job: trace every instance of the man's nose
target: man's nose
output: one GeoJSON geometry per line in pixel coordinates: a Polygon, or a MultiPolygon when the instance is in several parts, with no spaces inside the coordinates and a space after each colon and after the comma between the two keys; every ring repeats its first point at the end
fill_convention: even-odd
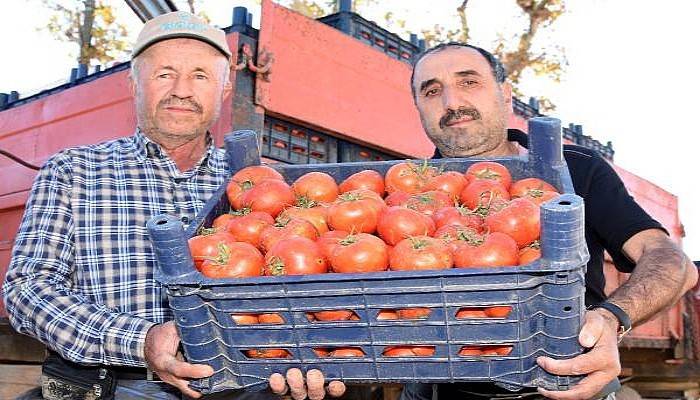
{"type": "Polygon", "coordinates": [[[187,77],[180,75],[174,80],[173,86],[171,90],[171,94],[179,98],[187,98],[193,95],[191,79],[187,77]]]}
{"type": "Polygon", "coordinates": [[[453,89],[446,88],[443,90],[442,97],[443,107],[447,110],[457,110],[464,106],[463,101],[458,91],[453,89]]]}

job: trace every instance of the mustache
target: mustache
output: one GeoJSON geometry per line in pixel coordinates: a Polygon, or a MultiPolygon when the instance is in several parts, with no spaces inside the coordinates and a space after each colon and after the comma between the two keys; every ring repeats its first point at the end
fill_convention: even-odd
{"type": "Polygon", "coordinates": [[[189,108],[193,110],[198,113],[203,113],[203,108],[200,104],[193,100],[189,99],[183,99],[176,97],[168,97],[168,98],[161,100],[158,105],[159,108],[163,108],[169,106],[175,106],[180,107],[189,108]]]}
{"type": "Polygon", "coordinates": [[[440,118],[439,124],[441,129],[443,129],[450,123],[455,120],[458,120],[466,116],[470,117],[474,120],[482,119],[479,111],[474,108],[461,107],[456,110],[449,109],[444,116],[440,118]]]}

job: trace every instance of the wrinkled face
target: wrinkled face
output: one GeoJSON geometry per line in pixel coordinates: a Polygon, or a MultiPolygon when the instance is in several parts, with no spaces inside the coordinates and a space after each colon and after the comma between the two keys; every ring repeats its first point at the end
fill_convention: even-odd
{"type": "Polygon", "coordinates": [[[228,61],[223,55],[210,45],[194,39],[179,38],[159,42],[151,46],[136,58],[133,70],[132,87],[136,102],[136,108],[139,127],[147,135],[162,144],[177,143],[204,135],[212,124],[218,118],[223,99],[230,93],[231,87],[228,77],[228,61]]]}
{"type": "Polygon", "coordinates": [[[497,83],[487,60],[477,51],[471,48],[450,47],[425,56],[415,67],[413,84],[416,105],[420,114],[422,124],[428,136],[444,156],[453,157],[484,156],[496,156],[509,154],[509,148],[507,144],[507,124],[511,108],[511,91],[509,85],[497,83]]]}

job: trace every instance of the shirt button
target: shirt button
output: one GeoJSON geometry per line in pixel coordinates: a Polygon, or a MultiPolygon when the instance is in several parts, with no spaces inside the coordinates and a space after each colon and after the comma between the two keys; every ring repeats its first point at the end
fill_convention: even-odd
{"type": "Polygon", "coordinates": [[[187,224],[188,224],[190,220],[189,219],[187,216],[182,216],[181,219],[182,223],[187,224]]]}

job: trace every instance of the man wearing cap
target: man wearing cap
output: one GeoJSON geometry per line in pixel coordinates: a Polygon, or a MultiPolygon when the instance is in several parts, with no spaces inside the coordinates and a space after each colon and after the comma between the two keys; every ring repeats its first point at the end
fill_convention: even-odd
{"type": "MultiPolygon", "coordinates": [[[[154,279],[155,260],[146,231],[146,222],[155,215],[166,213],[179,216],[186,225],[227,178],[225,153],[214,146],[208,130],[219,115],[222,101],[231,91],[229,76],[231,54],[223,31],[184,11],[162,15],[146,23],[134,46],[130,80],[135,102],[138,126],[134,135],[99,144],[66,149],[51,157],[37,174],[16,239],[3,292],[12,327],[45,343],[51,352],[43,367],[42,390],[44,399],[180,399],[181,393],[195,398],[201,395],[188,387],[190,380],[209,376],[214,372],[209,365],[191,365],[178,356],[179,339],[162,289],[154,279]],[[165,383],[146,380],[153,372],[165,383]]],[[[322,398],[325,393],[323,376],[318,370],[307,373],[308,388],[299,370],[289,370],[286,381],[279,373],[270,379],[271,389],[280,395],[289,391],[293,398],[322,398]]],[[[344,385],[333,381],[327,390],[333,395],[343,394],[344,385]]],[[[274,394],[243,394],[226,398],[266,398],[274,394]]]]}

